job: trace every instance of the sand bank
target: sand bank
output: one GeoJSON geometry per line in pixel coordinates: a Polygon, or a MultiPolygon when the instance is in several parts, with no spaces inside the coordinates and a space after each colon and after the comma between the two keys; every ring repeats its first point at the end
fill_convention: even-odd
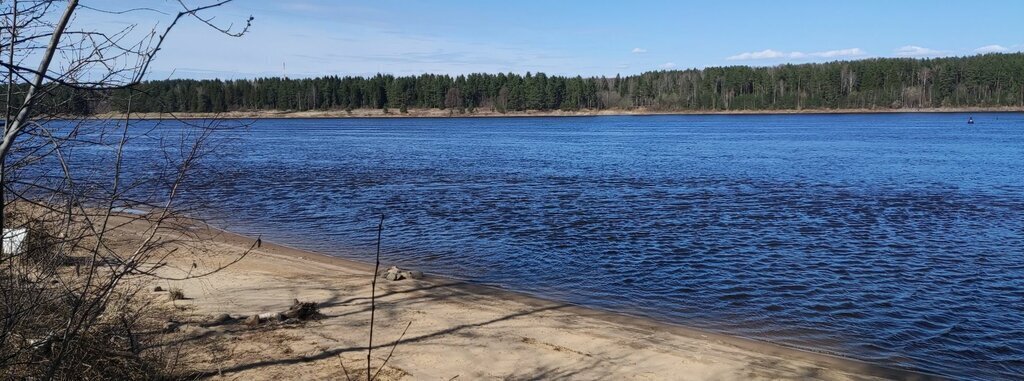
{"type": "MultiPolygon", "coordinates": [[[[205,119],[216,118],[239,119],[365,118],[408,118],[487,117],[565,117],[645,115],[731,115],[810,114],[866,114],[889,113],[966,113],[979,112],[1024,112],[1024,107],[980,107],[960,108],[944,107],[942,108],[921,108],[829,109],[773,110],[705,110],[683,111],[657,110],[640,108],[634,109],[611,109],[566,111],[560,110],[538,111],[513,111],[502,113],[491,110],[478,110],[462,113],[449,109],[410,109],[405,114],[393,109],[386,113],[380,109],[328,110],[306,111],[276,111],[272,110],[238,111],[219,113],[132,113],[135,119],[205,119]]],[[[117,113],[107,113],[93,116],[98,119],[113,118],[120,119],[125,115],[117,113]]]]}

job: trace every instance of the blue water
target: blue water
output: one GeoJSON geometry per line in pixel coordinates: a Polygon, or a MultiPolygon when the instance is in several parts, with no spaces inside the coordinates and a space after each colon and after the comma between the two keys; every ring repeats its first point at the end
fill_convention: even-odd
{"type": "Polygon", "coordinates": [[[211,202],[205,212],[230,228],[294,246],[364,260],[371,258],[378,212],[386,214],[383,246],[385,262],[575,303],[886,364],[962,378],[1011,379],[1024,377],[1024,116],[1017,114],[972,114],[977,123],[968,127],[966,114],[891,114],[883,115],[690,116],[457,119],[377,119],[261,120],[246,129],[223,132],[215,155],[206,158],[202,179],[186,196],[211,202]]]}

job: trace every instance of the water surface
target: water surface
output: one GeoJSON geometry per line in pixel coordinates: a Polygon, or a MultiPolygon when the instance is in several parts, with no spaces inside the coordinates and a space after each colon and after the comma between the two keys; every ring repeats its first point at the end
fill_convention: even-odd
{"type": "Polygon", "coordinates": [[[973,114],[976,124],[969,127],[963,114],[891,114],[883,115],[679,116],[556,118],[262,120],[246,130],[233,131],[205,165],[206,177],[216,179],[187,195],[217,202],[208,212],[230,228],[302,248],[364,260],[372,256],[377,213],[385,212],[384,251],[385,262],[551,298],[886,364],[963,378],[1010,379],[1024,377],[1024,117],[1017,114],[973,114]]]}

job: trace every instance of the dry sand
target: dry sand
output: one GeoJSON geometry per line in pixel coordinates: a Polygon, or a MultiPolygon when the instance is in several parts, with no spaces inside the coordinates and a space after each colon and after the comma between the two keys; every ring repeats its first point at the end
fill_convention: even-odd
{"type": "MultiPolygon", "coordinates": [[[[522,380],[575,379],[588,380],[726,380],[811,379],[838,380],[925,379],[929,377],[845,359],[803,351],[534,298],[523,295],[428,275],[420,280],[378,281],[376,318],[374,368],[381,363],[408,323],[412,323],[380,378],[384,380],[522,380]]],[[[180,287],[189,299],[172,302],[189,321],[198,322],[216,314],[247,315],[285,310],[295,299],[320,302],[324,319],[296,324],[265,323],[254,327],[240,322],[204,326],[188,323],[177,334],[190,368],[207,378],[235,380],[345,379],[341,361],[350,372],[365,368],[372,266],[263,242],[262,246],[239,262],[214,275],[187,281],[158,281],[160,287],[180,287]]],[[[174,260],[162,270],[164,275],[175,276],[203,271],[228,262],[252,243],[252,239],[228,233],[203,230],[207,243],[203,253],[174,260]]]]}

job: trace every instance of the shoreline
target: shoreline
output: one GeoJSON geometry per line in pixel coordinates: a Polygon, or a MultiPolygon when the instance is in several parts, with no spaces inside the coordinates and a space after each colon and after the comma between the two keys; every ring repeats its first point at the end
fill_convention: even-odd
{"type": "MultiPolygon", "coordinates": [[[[330,119],[357,118],[507,118],[530,117],[583,117],[606,116],[652,116],[675,115],[786,115],[873,114],[928,113],[1017,113],[1024,112],[1024,105],[1013,107],[963,107],[875,109],[841,109],[733,110],[724,111],[708,110],[694,110],[666,111],[642,109],[612,109],[565,111],[560,110],[538,111],[517,111],[502,113],[490,110],[479,110],[472,113],[459,113],[452,110],[432,109],[410,109],[406,114],[395,111],[386,113],[380,109],[330,110],[316,111],[276,111],[267,110],[245,111],[234,111],[219,113],[132,113],[133,118],[158,120],[177,119],[330,119]]],[[[91,119],[117,119],[126,117],[124,113],[102,113],[87,117],[91,119]]]]}
{"type": "MultiPolygon", "coordinates": [[[[442,303],[452,299],[484,300],[501,304],[521,305],[532,311],[544,311],[557,309],[558,313],[567,315],[571,319],[587,319],[599,321],[603,327],[615,330],[651,332],[656,333],[659,338],[655,343],[676,340],[683,340],[707,345],[714,344],[758,356],[765,356],[800,363],[805,363],[818,370],[840,372],[854,377],[824,377],[831,379],[858,379],[862,376],[874,378],[916,380],[945,379],[925,372],[874,364],[848,357],[786,346],[760,340],[713,332],[619,312],[598,309],[555,301],[502,288],[474,283],[436,275],[427,274],[423,279],[412,281],[378,281],[378,288],[413,285],[418,289],[444,288],[451,293],[449,297],[440,299],[442,303]]],[[[368,263],[264,241],[256,256],[243,261],[276,261],[306,268],[299,276],[308,277],[322,271],[330,272],[337,269],[368,275],[373,272],[373,266],[368,263]]],[[[212,233],[208,236],[217,244],[243,248],[255,239],[207,225],[202,227],[212,233]]],[[[220,309],[222,304],[215,304],[213,311],[225,312],[220,309]]]]}

